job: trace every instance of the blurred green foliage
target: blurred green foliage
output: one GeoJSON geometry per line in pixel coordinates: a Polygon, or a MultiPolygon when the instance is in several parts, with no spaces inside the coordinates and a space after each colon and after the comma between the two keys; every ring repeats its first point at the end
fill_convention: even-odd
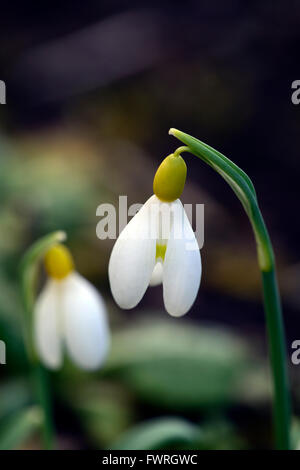
{"type": "Polygon", "coordinates": [[[92,377],[79,372],[68,364],[60,374],[57,392],[64,404],[71,407],[73,411],[80,418],[81,425],[89,437],[91,443],[99,447],[129,448],[135,438],[134,423],[148,418],[148,413],[165,417],[136,428],[136,432],[140,437],[134,448],[148,448],[167,445],[179,439],[181,445],[187,444],[184,435],[185,425],[181,426],[180,415],[192,422],[186,429],[197,429],[197,438],[193,435],[188,444],[194,448],[205,448],[206,444],[212,448],[223,439],[225,448],[242,446],[242,439],[227,426],[225,418],[227,411],[233,406],[244,406],[246,402],[259,412],[259,405],[269,399],[268,387],[260,387],[256,395],[246,394],[244,390],[255,388],[256,383],[265,382],[265,371],[258,367],[258,360],[247,344],[235,335],[222,329],[192,325],[183,320],[165,318],[165,313],[152,312],[147,315],[141,313],[130,322],[116,327],[113,332],[111,353],[104,368],[92,377]],[[198,433],[206,429],[205,439],[198,439],[198,433]],[[214,440],[214,428],[219,439],[214,440]],[[162,442],[157,436],[161,433],[162,442]]]}
{"type": "Polygon", "coordinates": [[[232,398],[236,385],[244,371],[249,369],[250,361],[245,344],[228,332],[220,330],[188,324],[183,320],[170,319],[163,321],[151,313],[146,321],[136,321],[134,325],[116,333],[113,338],[112,353],[106,367],[112,374],[116,374],[140,396],[151,403],[163,406],[168,409],[185,410],[199,408],[217,407],[228,403],[232,398]]]}

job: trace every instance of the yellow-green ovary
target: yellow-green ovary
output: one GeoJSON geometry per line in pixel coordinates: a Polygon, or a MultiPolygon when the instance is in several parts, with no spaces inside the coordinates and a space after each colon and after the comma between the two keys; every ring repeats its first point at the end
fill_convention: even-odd
{"type": "Polygon", "coordinates": [[[69,250],[64,245],[58,244],[49,249],[45,256],[45,260],[44,261],[46,270],[49,276],[57,280],[60,280],[64,278],[74,270],[74,264],[72,256],[69,250]]]}
{"type": "Polygon", "coordinates": [[[163,160],[158,169],[155,175],[153,183],[153,189],[154,193],[161,201],[166,202],[172,202],[180,197],[184,188],[186,177],[187,172],[187,168],[185,163],[182,157],[178,155],[171,154],[163,160]]]}

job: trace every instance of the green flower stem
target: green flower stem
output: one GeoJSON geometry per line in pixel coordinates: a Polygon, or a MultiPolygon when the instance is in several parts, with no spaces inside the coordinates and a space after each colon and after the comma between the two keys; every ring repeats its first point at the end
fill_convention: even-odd
{"type": "Polygon", "coordinates": [[[52,415],[52,409],[50,393],[50,388],[48,384],[48,377],[46,369],[40,363],[34,347],[33,338],[33,312],[36,293],[36,283],[39,265],[41,260],[50,247],[65,240],[66,236],[64,232],[57,231],[42,238],[32,245],[24,255],[21,265],[21,292],[25,314],[23,324],[25,344],[29,360],[31,365],[34,384],[38,401],[41,407],[43,414],[43,435],[44,445],[46,449],[50,449],[54,447],[54,427],[52,415]]]}
{"type": "Polygon", "coordinates": [[[289,385],[286,361],[286,346],[280,298],[276,276],[275,259],[272,246],[265,223],[258,205],[255,189],[252,182],[246,173],[225,156],[211,147],[195,138],[176,129],[170,129],[169,133],[184,143],[186,147],[180,147],[175,153],[187,151],[201,159],[219,173],[231,187],[243,205],[252,226],[257,246],[258,262],[261,272],[268,339],[270,360],[273,382],[273,416],[276,445],[277,449],[290,449],[290,406],[289,385]]]}
{"type": "Polygon", "coordinates": [[[269,346],[271,367],[273,373],[274,393],[274,420],[277,448],[282,450],[290,448],[290,408],[289,385],[286,363],[286,350],[283,321],[282,316],[279,292],[276,276],[275,267],[271,271],[262,272],[262,276],[264,299],[264,303],[269,342],[269,346]]]}
{"type": "Polygon", "coordinates": [[[33,381],[36,392],[37,399],[43,412],[43,442],[46,449],[49,450],[53,449],[55,446],[55,430],[53,418],[52,413],[52,405],[48,372],[37,360],[33,366],[33,381]]]}

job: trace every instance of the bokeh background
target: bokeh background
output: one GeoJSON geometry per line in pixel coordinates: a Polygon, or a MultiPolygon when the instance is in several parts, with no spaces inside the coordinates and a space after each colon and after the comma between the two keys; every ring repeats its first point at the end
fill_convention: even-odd
{"type": "Polygon", "coordinates": [[[271,392],[259,274],[251,228],[238,200],[223,180],[202,162],[187,154],[188,176],[182,202],[205,204],[205,242],[202,250],[203,272],[202,283],[195,305],[183,319],[173,319],[164,311],[161,286],[149,289],[139,306],[131,311],[122,311],[113,303],[108,286],[107,266],[113,241],[96,238],[96,207],[103,202],[117,204],[119,194],[128,195],[128,203],[143,202],[151,195],[154,172],[162,159],[180,145],[167,131],[174,126],[203,140],[224,153],[244,169],[253,179],[277,256],[292,382],[295,440],[298,434],[300,366],[291,365],[291,342],[300,337],[299,164],[300,107],[291,104],[291,83],[299,77],[300,9],[296,2],[272,1],[204,1],[128,2],[87,0],[83,2],[10,2],[0,7],[0,78],[7,83],[7,105],[0,105],[0,337],[7,345],[7,365],[0,365],[0,439],[4,448],[41,448],[34,389],[23,344],[21,322],[23,314],[19,292],[18,271],[22,255],[37,238],[56,229],[66,230],[78,270],[100,290],[107,303],[113,338],[112,349],[106,365],[98,373],[85,374],[67,361],[61,371],[50,374],[59,449],[152,449],[161,448],[236,449],[271,447],[271,392]]]}

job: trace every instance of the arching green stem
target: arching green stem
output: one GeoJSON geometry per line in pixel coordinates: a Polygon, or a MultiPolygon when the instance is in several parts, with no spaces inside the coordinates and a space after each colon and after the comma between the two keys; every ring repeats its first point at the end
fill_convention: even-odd
{"type": "Polygon", "coordinates": [[[34,385],[36,391],[37,399],[40,405],[43,415],[42,425],[43,427],[43,438],[45,447],[50,450],[54,445],[54,427],[52,414],[52,410],[49,385],[47,372],[40,363],[36,354],[33,342],[33,312],[36,293],[36,281],[40,261],[48,250],[55,244],[65,240],[66,236],[64,232],[58,231],[41,238],[28,249],[23,258],[20,268],[21,294],[24,308],[23,324],[25,344],[29,360],[31,365],[34,385]]]}
{"type": "Polygon", "coordinates": [[[290,407],[289,384],[287,371],[285,338],[279,291],[276,275],[275,259],[271,242],[265,223],[258,205],[255,189],[252,182],[246,173],[226,157],[206,144],[191,136],[176,129],[170,129],[169,133],[178,139],[186,145],[176,150],[177,154],[184,151],[189,152],[201,159],[219,173],[231,187],[243,205],[252,226],[256,242],[259,268],[261,272],[263,291],[270,360],[273,382],[273,416],[276,445],[278,449],[290,449],[290,407]]]}

